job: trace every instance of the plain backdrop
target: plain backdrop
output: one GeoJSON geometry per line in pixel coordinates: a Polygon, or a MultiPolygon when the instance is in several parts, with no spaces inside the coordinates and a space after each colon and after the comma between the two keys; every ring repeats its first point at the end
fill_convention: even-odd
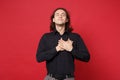
{"type": "Polygon", "coordinates": [[[90,53],[91,57],[90,61],[88,63],[76,60],[75,63],[75,74],[76,80],[120,80],[120,1],[118,0],[0,0],[0,80],[43,80],[43,79],[46,75],[46,67],[45,62],[39,63],[37,63],[36,58],[36,52],[40,38],[44,33],[49,32],[50,18],[51,15],[54,9],[61,7],[66,8],[69,12],[71,16],[71,24],[73,27],[75,32],[81,35],[90,53]]]}

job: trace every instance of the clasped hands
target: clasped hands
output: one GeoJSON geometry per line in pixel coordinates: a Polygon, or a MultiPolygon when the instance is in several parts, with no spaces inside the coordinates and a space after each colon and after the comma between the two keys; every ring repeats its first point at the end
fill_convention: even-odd
{"type": "Polygon", "coordinates": [[[60,51],[64,51],[64,50],[68,51],[72,51],[73,48],[72,43],[73,45],[73,41],[69,39],[66,41],[65,41],[61,38],[62,39],[58,40],[58,45],[56,47],[57,52],[60,51]]]}

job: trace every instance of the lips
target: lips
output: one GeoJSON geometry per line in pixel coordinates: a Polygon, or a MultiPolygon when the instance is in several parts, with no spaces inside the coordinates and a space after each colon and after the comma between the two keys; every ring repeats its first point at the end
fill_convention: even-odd
{"type": "Polygon", "coordinates": [[[63,21],[63,19],[58,19],[58,21],[63,21]]]}

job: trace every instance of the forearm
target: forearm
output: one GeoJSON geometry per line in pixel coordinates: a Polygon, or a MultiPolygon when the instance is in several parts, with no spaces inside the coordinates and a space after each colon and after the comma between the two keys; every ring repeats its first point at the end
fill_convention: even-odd
{"type": "Polygon", "coordinates": [[[78,50],[73,48],[71,52],[71,53],[75,58],[80,60],[83,61],[88,62],[90,59],[90,55],[88,51],[86,50],[78,50]]]}
{"type": "Polygon", "coordinates": [[[41,62],[47,60],[51,60],[57,53],[56,48],[52,48],[52,49],[44,51],[38,50],[36,56],[38,62],[41,62]]]}

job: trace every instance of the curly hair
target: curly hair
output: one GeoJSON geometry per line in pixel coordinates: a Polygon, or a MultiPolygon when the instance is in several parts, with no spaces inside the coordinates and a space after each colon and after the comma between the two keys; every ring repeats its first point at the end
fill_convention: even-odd
{"type": "Polygon", "coordinates": [[[55,25],[55,23],[53,21],[54,16],[56,11],[58,10],[62,10],[65,11],[67,19],[68,19],[68,22],[65,23],[65,31],[71,32],[72,30],[73,32],[73,29],[70,24],[70,16],[68,12],[65,8],[58,8],[54,10],[52,14],[50,19],[51,19],[50,27],[50,31],[52,31],[56,30],[55,25]]]}

